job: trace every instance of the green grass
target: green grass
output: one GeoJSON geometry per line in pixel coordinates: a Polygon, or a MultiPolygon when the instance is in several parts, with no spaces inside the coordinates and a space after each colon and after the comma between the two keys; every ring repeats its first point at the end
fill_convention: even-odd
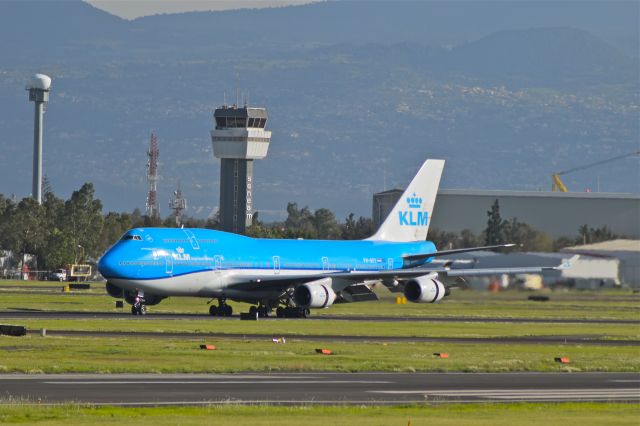
{"type": "MultiPolygon", "coordinates": [[[[443,317],[458,316],[481,317],[527,318],[610,319],[640,319],[640,296],[627,289],[599,292],[580,292],[576,291],[564,292],[544,292],[552,299],[548,302],[536,302],[528,301],[529,292],[509,291],[496,294],[471,291],[456,291],[442,302],[438,304],[417,304],[395,305],[395,295],[384,289],[378,289],[381,301],[335,305],[325,310],[314,310],[312,315],[376,315],[409,317],[414,316],[430,316],[443,317]]],[[[0,280],[0,286],[7,286],[15,288],[0,288],[0,310],[23,309],[39,309],[57,311],[115,311],[115,300],[107,295],[104,290],[104,283],[93,283],[90,291],[80,290],[65,294],[61,292],[62,284],[54,282],[8,281],[0,280]],[[22,288],[25,286],[48,294],[34,294],[22,288]],[[53,285],[57,288],[53,289],[42,288],[53,285]]],[[[164,300],[158,305],[150,307],[150,312],[179,313],[207,313],[208,309],[205,298],[173,297],[164,300]]],[[[231,303],[236,312],[248,310],[248,305],[231,303]]]]}
{"type": "MultiPolygon", "coordinates": [[[[544,303],[526,301],[527,293],[519,292],[489,293],[459,292],[440,305],[420,304],[396,305],[393,296],[384,290],[380,302],[337,305],[314,313],[321,315],[351,315],[354,319],[311,321],[286,319],[259,321],[222,320],[217,318],[169,319],[159,316],[133,317],[125,310],[122,315],[106,319],[56,319],[32,317],[2,320],[3,322],[24,325],[33,330],[47,328],[52,336],[43,338],[33,335],[22,338],[0,337],[0,372],[208,372],[261,371],[629,371],[640,371],[640,349],[636,346],[598,346],[572,344],[416,343],[336,342],[329,339],[319,342],[304,340],[309,335],[343,335],[401,337],[446,337],[475,338],[561,336],[621,340],[640,339],[640,324],[571,323],[441,322],[411,321],[412,316],[455,316],[527,318],[543,318],[638,319],[638,296],[628,291],[550,293],[552,301],[544,303]],[[55,337],[55,330],[209,333],[235,334],[235,338],[206,339],[221,348],[213,352],[198,350],[203,337],[195,336],[182,338],[108,337],[55,337]],[[407,317],[407,321],[361,321],[358,316],[371,314],[407,317]],[[329,347],[337,354],[329,357],[317,356],[313,350],[318,347],[329,347]],[[285,345],[273,344],[270,338],[285,335],[296,336],[285,345]],[[573,362],[567,366],[554,363],[553,357],[568,356],[573,362]],[[434,358],[432,352],[448,352],[452,357],[446,360],[434,358]],[[263,336],[250,340],[237,339],[242,334],[255,334],[263,336]]],[[[104,294],[103,284],[95,284],[90,294],[83,292],[63,294],[56,290],[41,294],[33,294],[18,288],[0,293],[0,311],[12,308],[43,309],[54,311],[83,311],[114,312],[114,300],[104,294]]],[[[205,299],[171,298],[149,308],[151,312],[206,312],[205,299]]],[[[41,291],[48,291],[41,286],[52,283],[35,283],[41,291]]]]}
{"type": "Polygon", "coordinates": [[[564,403],[550,404],[513,403],[509,404],[474,404],[428,405],[389,407],[303,406],[295,407],[239,406],[171,407],[137,408],[99,407],[76,405],[63,405],[50,407],[26,406],[21,404],[0,406],[0,423],[9,424],[66,425],[70,423],[109,425],[154,425],[227,424],[236,426],[249,425],[323,425],[331,424],[356,426],[361,425],[459,425],[489,425],[493,426],[514,425],[539,425],[542,421],[546,426],[579,424],[583,426],[612,424],[637,426],[640,415],[640,406],[635,404],[564,403]]]}
{"type": "Polygon", "coordinates": [[[566,345],[469,344],[451,343],[412,343],[334,342],[330,341],[312,342],[289,338],[285,344],[273,344],[270,337],[251,339],[138,338],[122,337],[40,337],[35,335],[20,338],[0,336],[0,373],[22,372],[30,374],[84,372],[111,373],[191,373],[261,371],[331,371],[354,372],[383,371],[402,372],[427,371],[500,372],[523,371],[605,371],[640,372],[640,352],[637,347],[613,347],[566,345]],[[329,348],[335,353],[331,357],[314,353],[316,348],[329,348]],[[216,345],[217,351],[206,351],[198,348],[203,343],[216,345]],[[567,365],[556,363],[554,357],[570,357],[571,363],[567,365]],[[433,356],[434,352],[444,352],[450,355],[446,360],[433,356]]]}

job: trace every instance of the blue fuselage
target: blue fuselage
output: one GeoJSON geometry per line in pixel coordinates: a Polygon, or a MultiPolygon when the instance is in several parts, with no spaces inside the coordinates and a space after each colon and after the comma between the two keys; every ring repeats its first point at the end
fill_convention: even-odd
{"type": "Polygon", "coordinates": [[[335,271],[379,271],[415,267],[416,263],[410,264],[402,257],[407,255],[436,252],[434,244],[428,241],[401,243],[365,240],[350,241],[255,239],[244,236],[205,229],[153,228],[137,228],[129,231],[103,255],[97,268],[106,279],[126,288],[159,292],[169,295],[175,293],[180,295],[195,294],[203,295],[231,284],[258,279],[265,276],[307,274],[335,271]],[[190,276],[200,276],[199,285],[178,284],[190,276]],[[210,282],[202,278],[203,273],[211,277],[210,282]],[[159,280],[166,284],[161,284],[151,282],[159,280]]]}

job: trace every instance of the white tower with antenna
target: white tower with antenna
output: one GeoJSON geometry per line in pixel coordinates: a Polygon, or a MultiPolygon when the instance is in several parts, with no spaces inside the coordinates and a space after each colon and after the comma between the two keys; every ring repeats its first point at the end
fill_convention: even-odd
{"type": "Polygon", "coordinates": [[[43,141],[43,115],[49,100],[49,93],[52,81],[49,76],[42,74],[35,74],[25,88],[29,91],[29,100],[35,103],[34,129],[33,164],[32,196],[40,205],[42,202],[42,163],[43,141]]]}
{"type": "Polygon", "coordinates": [[[246,105],[240,108],[236,105],[228,106],[225,104],[214,111],[215,127],[211,134],[214,156],[221,159],[220,190],[220,221],[224,231],[244,234],[247,227],[251,225],[253,217],[253,199],[255,184],[253,177],[253,160],[266,158],[271,138],[271,131],[265,130],[267,119],[267,112],[265,108],[251,108],[246,105]]]}

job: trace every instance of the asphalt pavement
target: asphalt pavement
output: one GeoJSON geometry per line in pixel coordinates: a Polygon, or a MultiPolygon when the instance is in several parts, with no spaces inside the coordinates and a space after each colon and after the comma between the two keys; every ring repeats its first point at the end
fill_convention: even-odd
{"type": "Polygon", "coordinates": [[[249,374],[175,375],[154,374],[146,375],[116,374],[0,375],[1,403],[15,402],[41,404],[71,402],[101,405],[145,406],[173,405],[244,404],[294,405],[305,404],[390,404],[468,402],[550,402],[573,401],[640,402],[640,375],[635,373],[277,373],[247,373],[249,374]]]}

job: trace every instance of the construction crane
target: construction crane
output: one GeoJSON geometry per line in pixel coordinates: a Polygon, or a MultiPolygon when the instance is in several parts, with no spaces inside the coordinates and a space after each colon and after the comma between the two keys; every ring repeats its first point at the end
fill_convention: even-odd
{"type": "Polygon", "coordinates": [[[552,175],[552,191],[569,192],[566,186],[561,179],[560,176],[597,166],[607,163],[622,159],[633,156],[640,155],[640,151],[633,152],[602,160],[592,163],[580,166],[559,172],[552,175]]]}

